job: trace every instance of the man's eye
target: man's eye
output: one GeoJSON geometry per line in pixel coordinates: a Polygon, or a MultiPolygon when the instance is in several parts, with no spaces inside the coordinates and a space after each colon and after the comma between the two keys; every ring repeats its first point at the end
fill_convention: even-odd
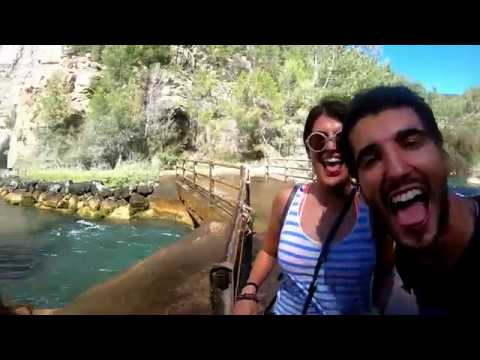
{"type": "Polygon", "coordinates": [[[419,147],[422,143],[422,141],[420,136],[416,135],[417,136],[411,136],[405,139],[404,142],[404,146],[407,148],[415,149],[419,147]]]}
{"type": "Polygon", "coordinates": [[[360,162],[360,167],[367,168],[368,168],[374,165],[378,157],[373,154],[370,155],[367,155],[362,158],[360,162]]]}

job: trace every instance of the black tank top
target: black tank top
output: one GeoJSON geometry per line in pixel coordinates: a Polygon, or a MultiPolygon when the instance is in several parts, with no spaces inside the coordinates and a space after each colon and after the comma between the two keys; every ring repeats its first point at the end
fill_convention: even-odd
{"type": "MultiPolygon", "coordinates": [[[[480,216],[477,211],[473,234],[466,248],[455,265],[447,271],[440,273],[415,263],[401,246],[397,245],[396,250],[396,264],[397,270],[403,282],[403,288],[410,293],[413,289],[421,315],[460,314],[476,314],[480,308],[480,288],[477,275],[480,264],[480,216]]],[[[480,209],[480,198],[476,197],[475,199],[480,209]]]]}

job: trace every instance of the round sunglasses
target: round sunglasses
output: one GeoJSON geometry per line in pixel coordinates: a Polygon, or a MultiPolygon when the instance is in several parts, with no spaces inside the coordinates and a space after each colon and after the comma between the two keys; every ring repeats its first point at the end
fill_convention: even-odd
{"type": "Polygon", "coordinates": [[[334,141],[337,145],[340,140],[342,129],[341,129],[336,132],[330,135],[324,134],[326,133],[316,131],[311,133],[307,138],[305,142],[310,151],[316,153],[324,151],[329,141],[334,141]]]}

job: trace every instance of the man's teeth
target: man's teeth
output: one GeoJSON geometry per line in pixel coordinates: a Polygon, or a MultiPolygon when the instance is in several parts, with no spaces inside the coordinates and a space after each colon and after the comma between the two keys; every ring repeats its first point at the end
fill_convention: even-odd
{"type": "Polygon", "coordinates": [[[400,203],[398,202],[403,202],[411,200],[416,196],[423,194],[423,191],[419,189],[413,189],[406,191],[406,192],[395,195],[392,199],[392,203],[395,204],[400,203]]]}

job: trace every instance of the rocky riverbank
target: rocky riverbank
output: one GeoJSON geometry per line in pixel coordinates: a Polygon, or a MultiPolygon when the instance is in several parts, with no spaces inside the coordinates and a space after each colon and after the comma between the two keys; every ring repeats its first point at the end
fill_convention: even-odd
{"type": "Polygon", "coordinates": [[[97,181],[75,183],[71,181],[64,182],[24,181],[18,177],[11,177],[0,180],[0,198],[9,204],[56,211],[68,214],[75,214],[83,218],[96,220],[105,218],[115,220],[150,219],[161,219],[172,220],[193,227],[193,221],[184,206],[179,200],[166,199],[159,196],[159,184],[153,183],[110,188],[97,181]]]}

